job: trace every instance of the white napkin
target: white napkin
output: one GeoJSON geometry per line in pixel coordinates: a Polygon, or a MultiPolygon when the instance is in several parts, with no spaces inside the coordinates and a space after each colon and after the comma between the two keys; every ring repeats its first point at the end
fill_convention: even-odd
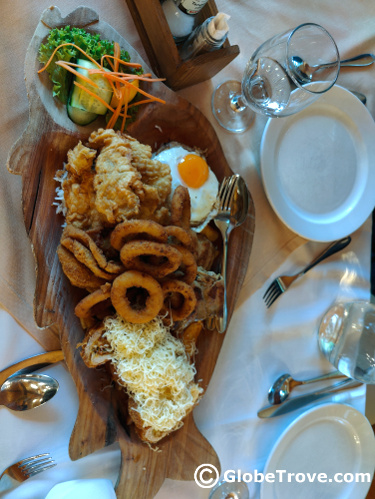
{"type": "Polygon", "coordinates": [[[116,499],[116,495],[111,481],[107,479],[88,479],[84,480],[72,480],[55,485],[50,491],[46,497],[46,499],[91,499],[94,497],[100,497],[100,499],[116,499]]]}

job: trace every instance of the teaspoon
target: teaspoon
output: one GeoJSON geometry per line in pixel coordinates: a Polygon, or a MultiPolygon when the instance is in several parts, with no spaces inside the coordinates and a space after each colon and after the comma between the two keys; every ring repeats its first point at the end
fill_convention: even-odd
{"type": "Polygon", "coordinates": [[[289,374],[284,374],[277,378],[269,390],[268,395],[268,399],[270,404],[274,405],[279,404],[286,400],[292,390],[297,386],[308,384],[325,380],[330,379],[343,378],[347,377],[338,371],[335,371],[330,373],[326,374],[303,381],[296,380],[289,374]]]}
{"type": "MultiPolygon", "coordinates": [[[[323,64],[314,66],[310,66],[307,62],[303,61],[299,56],[293,56],[292,59],[293,66],[298,78],[305,82],[311,81],[315,72],[325,68],[328,68],[336,64],[336,62],[332,63],[323,64]]],[[[375,62],[375,56],[371,54],[362,54],[352,58],[340,61],[340,67],[365,67],[370,65],[375,62]]]]}
{"type": "Polygon", "coordinates": [[[25,375],[15,375],[8,378],[2,385],[0,391],[0,405],[3,405],[12,410],[17,411],[23,411],[35,408],[47,402],[57,393],[59,386],[58,382],[53,378],[44,374],[27,374],[25,375]]]}

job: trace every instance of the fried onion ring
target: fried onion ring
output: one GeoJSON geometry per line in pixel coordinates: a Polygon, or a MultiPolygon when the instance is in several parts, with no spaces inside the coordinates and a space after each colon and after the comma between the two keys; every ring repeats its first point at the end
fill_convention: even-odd
{"type": "Polygon", "coordinates": [[[178,279],[185,282],[189,284],[193,283],[196,277],[197,273],[197,263],[195,258],[193,254],[189,250],[182,246],[173,246],[180,252],[181,258],[181,264],[178,270],[177,275],[178,279]],[[180,270],[182,271],[183,275],[180,275],[180,270]]]}
{"type": "Polygon", "coordinates": [[[77,317],[84,319],[89,319],[92,315],[92,311],[93,307],[99,303],[104,301],[110,298],[111,294],[111,283],[106,283],[98,289],[85,297],[76,305],[75,309],[75,313],[77,317]]]}
{"type": "Polygon", "coordinates": [[[169,313],[174,321],[179,321],[188,317],[195,309],[197,302],[193,288],[185,282],[178,280],[168,280],[162,283],[162,288],[164,296],[164,306],[161,313],[169,313]],[[173,308],[172,305],[171,295],[175,293],[181,295],[183,299],[181,305],[177,308],[173,308]]]}
{"type": "Polygon", "coordinates": [[[186,229],[190,228],[191,209],[189,192],[187,188],[181,185],[179,185],[175,190],[171,202],[171,224],[179,226],[186,229]]]}
{"type": "Polygon", "coordinates": [[[131,241],[123,246],[120,252],[120,257],[126,269],[136,270],[147,273],[156,278],[162,278],[179,268],[182,261],[182,256],[179,250],[168,244],[149,241],[131,241]]]}
{"type": "Polygon", "coordinates": [[[111,233],[110,240],[112,247],[119,251],[125,243],[135,239],[152,240],[162,243],[167,243],[167,234],[163,226],[162,226],[156,222],[149,220],[135,220],[127,220],[117,225],[111,233]]]}
{"type": "Polygon", "coordinates": [[[119,315],[129,322],[139,324],[148,322],[157,316],[163,305],[164,296],[161,286],[153,277],[141,272],[131,270],[125,272],[119,276],[113,281],[111,289],[111,297],[112,303],[119,315]],[[139,296],[143,299],[144,303],[140,303],[139,296]]]}
{"type": "Polygon", "coordinates": [[[181,244],[189,250],[189,251],[194,252],[196,251],[198,242],[196,234],[192,231],[183,228],[178,226],[171,225],[164,228],[167,234],[171,239],[173,244],[176,242],[181,244]]]}

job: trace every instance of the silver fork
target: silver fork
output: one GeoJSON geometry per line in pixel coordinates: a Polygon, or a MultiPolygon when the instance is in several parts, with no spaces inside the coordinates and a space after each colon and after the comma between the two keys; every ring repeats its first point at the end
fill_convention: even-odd
{"type": "MultiPolygon", "coordinates": [[[[227,311],[226,306],[226,266],[227,256],[228,234],[226,234],[227,226],[230,219],[230,210],[229,212],[230,203],[234,194],[238,175],[233,175],[224,178],[220,186],[218,194],[219,204],[217,217],[220,219],[218,223],[215,219],[215,225],[222,225],[223,233],[222,232],[223,240],[223,259],[222,272],[224,284],[223,320],[226,322],[227,311]]],[[[216,317],[208,317],[205,321],[205,326],[207,330],[221,329],[218,321],[216,317]]]]}
{"type": "Polygon", "coordinates": [[[333,243],[306,267],[297,274],[290,276],[285,275],[277,277],[270,285],[264,294],[263,298],[268,309],[272,305],[277,298],[289,288],[294,281],[305,274],[316,265],[328,257],[345,248],[351,241],[351,237],[348,236],[333,243]]]}
{"type": "Polygon", "coordinates": [[[45,453],[26,458],[12,465],[3,471],[3,472],[0,476],[0,493],[15,488],[18,484],[39,473],[49,469],[56,465],[49,453],[45,453]]]}

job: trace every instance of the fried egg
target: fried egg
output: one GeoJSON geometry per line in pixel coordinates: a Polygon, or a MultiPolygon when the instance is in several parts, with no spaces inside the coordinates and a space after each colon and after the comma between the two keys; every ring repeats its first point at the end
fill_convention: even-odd
{"type": "Polygon", "coordinates": [[[216,202],[219,184],[217,178],[208,165],[204,157],[197,151],[190,151],[179,145],[177,145],[163,150],[154,156],[154,158],[169,165],[171,171],[172,181],[172,196],[175,189],[180,185],[185,186],[189,191],[191,202],[191,223],[192,227],[196,227],[203,228],[212,218],[216,212],[216,202]]]}

